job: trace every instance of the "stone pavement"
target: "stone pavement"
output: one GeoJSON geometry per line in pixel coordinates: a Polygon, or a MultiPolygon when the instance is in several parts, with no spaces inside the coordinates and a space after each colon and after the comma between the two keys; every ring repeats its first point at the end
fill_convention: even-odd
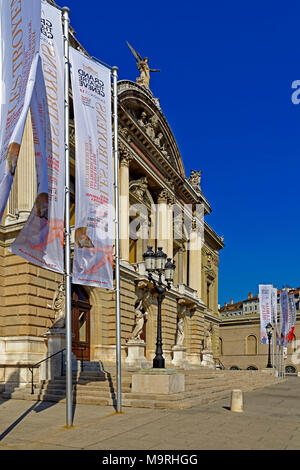
{"type": "Polygon", "coordinates": [[[300,377],[287,377],[286,381],[260,390],[244,393],[244,413],[234,413],[229,410],[230,403],[228,399],[190,409],[176,410],[132,408],[124,408],[123,414],[116,414],[112,408],[92,405],[76,405],[74,409],[74,426],[70,429],[64,428],[66,410],[65,403],[33,402],[18,400],[0,400],[0,450],[143,450],[300,450],[300,377]]]}

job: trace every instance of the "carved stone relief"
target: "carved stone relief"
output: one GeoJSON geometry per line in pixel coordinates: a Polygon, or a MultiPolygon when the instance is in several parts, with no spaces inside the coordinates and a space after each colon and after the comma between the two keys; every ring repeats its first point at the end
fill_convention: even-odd
{"type": "Polygon", "coordinates": [[[201,188],[200,186],[201,182],[201,178],[202,170],[197,171],[193,170],[192,169],[191,174],[188,180],[189,182],[192,186],[197,192],[201,192],[201,188]]]}
{"type": "Polygon", "coordinates": [[[139,179],[131,181],[129,186],[130,188],[130,193],[136,197],[136,198],[142,202],[144,202],[144,198],[146,191],[148,187],[148,182],[147,177],[143,177],[139,179]]]}

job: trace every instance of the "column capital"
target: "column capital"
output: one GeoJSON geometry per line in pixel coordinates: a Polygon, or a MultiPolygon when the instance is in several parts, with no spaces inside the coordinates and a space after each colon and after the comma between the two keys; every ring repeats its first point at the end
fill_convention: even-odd
{"type": "Polygon", "coordinates": [[[119,146],[119,151],[120,165],[129,167],[131,160],[132,162],[133,157],[130,151],[130,150],[127,149],[125,145],[120,143],[119,146]]]}
{"type": "Polygon", "coordinates": [[[169,191],[166,189],[164,188],[160,190],[160,191],[157,195],[157,201],[159,204],[162,203],[167,203],[169,198],[169,191]]]}

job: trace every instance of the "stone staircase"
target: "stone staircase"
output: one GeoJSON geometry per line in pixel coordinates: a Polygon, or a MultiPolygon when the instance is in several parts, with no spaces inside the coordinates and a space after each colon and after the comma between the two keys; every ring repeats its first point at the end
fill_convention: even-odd
{"type": "MultiPolygon", "coordinates": [[[[168,395],[160,394],[132,393],[131,389],[132,375],[135,371],[127,369],[122,369],[122,407],[160,408],[172,409],[188,408],[209,403],[225,398],[230,398],[231,391],[236,388],[246,392],[272,385],[280,382],[284,379],[270,375],[264,372],[248,370],[244,371],[240,370],[209,370],[201,368],[178,371],[185,374],[185,391],[168,395]]],[[[73,372],[73,403],[80,404],[90,404],[116,407],[116,373],[115,368],[103,368],[102,364],[98,362],[83,363],[77,372],[73,372]]],[[[1,395],[5,399],[11,398],[37,401],[60,402],[65,403],[65,377],[61,376],[49,381],[44,381],[35,385],[34,394],[31,394],[31,385],[27,383],[26,387],[19,387],[10,393],[5,392],[1,395]]]]}

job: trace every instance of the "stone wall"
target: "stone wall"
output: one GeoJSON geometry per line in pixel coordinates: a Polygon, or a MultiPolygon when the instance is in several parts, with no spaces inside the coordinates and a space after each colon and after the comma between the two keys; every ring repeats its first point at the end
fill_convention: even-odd
{"type": "MultiPolygon", "coordinates": [[[[260,326],[259,315],[256,318],[248,319],[244,317],[243,320],[238,321],[226,320],[222,322],[220,326],[219,335],[222,341],[222,354],[220,357],[221,361],[226,368],[236,366],[242,369],[247,369],[250,365],[260,369],[265,368],[268,362],[268,344],[260,344],[260,326]],[[250,336],[256,338],[256,353],[250,350],[249,342],[247,346],[247,340],[250,336]]],[[[285,366],[293,366],[298,371],[300,371],[299,358],[297,354],[293,356],[296,347],[296,343],[289,343],[288,348],[288,356],[285,362],[285,366]]],[[[300,337],[300,317],[298,314],[295,332],[296,339],[300,337]]],[[[273,363],[272,347],[271,345],[271,362],[273,363]]]]}

